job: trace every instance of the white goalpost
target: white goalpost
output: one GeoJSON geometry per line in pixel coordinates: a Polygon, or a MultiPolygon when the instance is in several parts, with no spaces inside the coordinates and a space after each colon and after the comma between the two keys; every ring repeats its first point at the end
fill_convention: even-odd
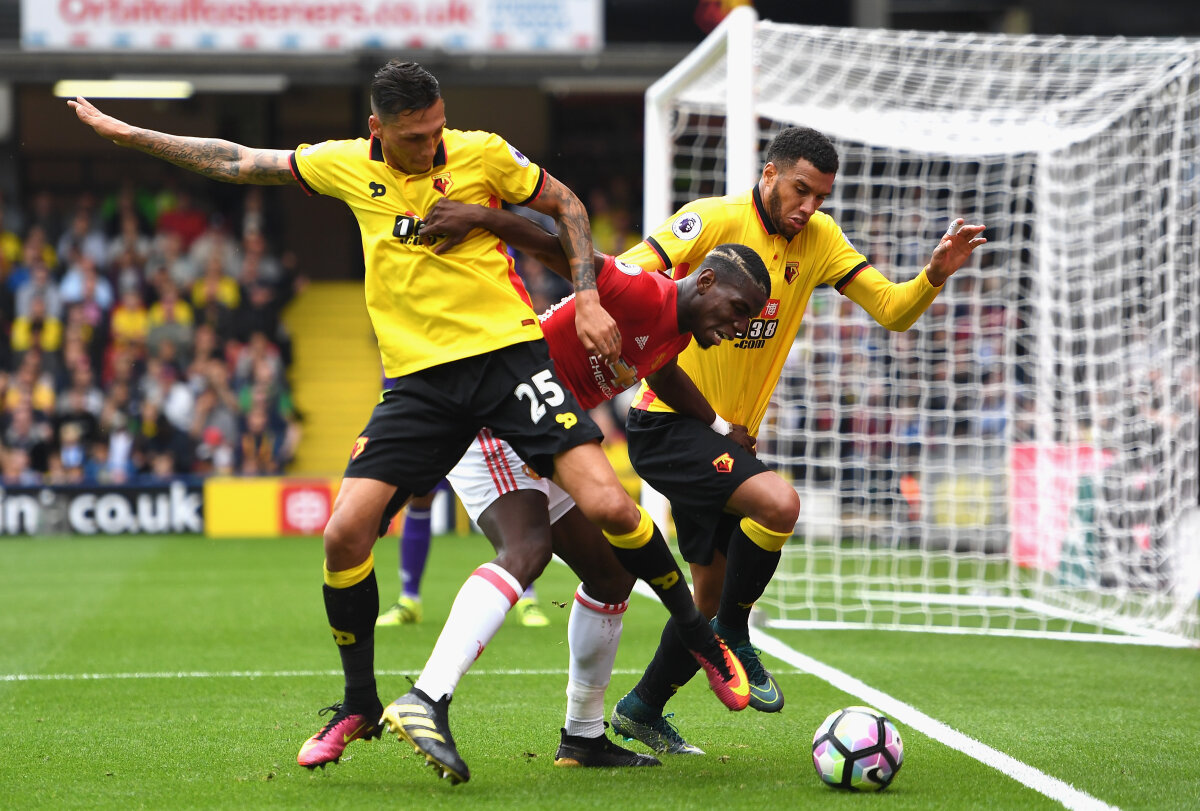
{"type": "Polygon", "coordinates": [[[842,162],[833,194],[824,207],[874,265],[895,281],[915,276],[953,216],[987,224],[988,242],[909,332],[889,333],[831,289],[815,293],[759,437],[760,455],[799,490],[803,514],[761,605],[772,623],[792,627],[859,627],[1057,637],[1162,645],[1200,646],[1197,595],[1200,584],[1200,260],[1200,43],[1185,40],[1020,36],[829,28],[770,23],[738,7],[697,49],[646,93],[645,228],[653,228],[690,199],[740,192],[757,182],[765,144],[783,126],[810,125],[834,139],[842,162]]]}

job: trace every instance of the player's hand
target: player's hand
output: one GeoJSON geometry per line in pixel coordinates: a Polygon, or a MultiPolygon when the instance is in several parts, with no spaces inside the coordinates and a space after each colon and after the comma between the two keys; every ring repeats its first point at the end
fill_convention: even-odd
{"type": "Polygon", "coordinates": [[[979,224],[966,225],[961,217],[952,222],[946,232],[941,238],[931,257],[926,275],[931,284],[939,287],[962,266],[976,248],[987,243],[986,239],[980,236],[985,229],[985,225],[979,224]]]}
{"type": "Polygon", "coordinates": [[[122,121],[99,111],[94,105],[81,96],[75,99],[66,101],[68,105],[74,109],[80,121],[89,126],[100,136],[119,145],[125,145],[130,129],[129,125],[122,121]]]}
{"type": "Polygon", "coordinates": [[[586,351],[603,359],[612,364],[618,363],[621,346],[621,338],[619,330],[614,320],[600,304],[597,291],[593,289],[576,292],[576,312],[575,323],[578,336],[586,351]]]}
{"type": "Polygon", "coordinates": [[[436,236],[440,239],[432,249],[435,254],[443,254],[464,240],[472,231],[479,227],[479,215],[482,207],[451,200],[446,198],[438,199],[422,221],[421,231],[422,236],[436,236]]]}
{"type": "Polygon", "coordinates": [[[746,426],[741,425],[734,423],[730,423],[730,432],[727,436],[738,445],[751,454],[756,455],[756,438],[750,435],[746,426]]]}

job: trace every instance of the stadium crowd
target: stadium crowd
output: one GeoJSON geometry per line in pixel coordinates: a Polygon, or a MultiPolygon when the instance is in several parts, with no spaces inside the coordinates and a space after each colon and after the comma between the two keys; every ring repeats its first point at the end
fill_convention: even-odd
{"type": "MultiPolygon", "coordinates": [[[[305,277],[294,253],[275,251],[277,225],[264,209],[261,187],[247,186],[238,210],[222,211],[183,188],[142,189],[128,183],[120,188],[61,199],[39,190],[23,208],[0,196],[0,328],[7,338],[0,350],[0,482],[7,486],[47,484],[131,484],[206,474],[267,475],[285,473],[300,439],[302,420],[290,392],[291,341],[281,318],[284,305],[303,288],[305,277]]],[[[639,241],[623,202],[610,203],[611,192],[599,189],[589,196],[597,246],[615,254],[639,241]]],[[[518,254],[517,266],[539,313],[570,292],[570,284],[529,257],[518,254]]]]}
{"type": "Polygon", "coordinates": [[[300,420],[289,390],[290,339],[281,321],[281,309],[303,284],[294,254],[273,251],[261,189],[248,187],[237,212],[215,211],[181,188],[141,189],[130,183],[103,193],[82,193],[66,201],[38,191],[22,211],[0,198],[0,327],[8,338],[0,349],[1,479],[6,486],[46,484],[130,484],[212,473],[255,475],[283,472],[300,438],[300,420]]]}

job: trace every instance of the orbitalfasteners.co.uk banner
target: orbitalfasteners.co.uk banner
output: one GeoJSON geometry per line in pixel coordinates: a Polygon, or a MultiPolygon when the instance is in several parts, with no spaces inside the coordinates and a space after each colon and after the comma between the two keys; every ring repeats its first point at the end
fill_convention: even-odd
{"type": "Polygon", "coordinates": [[[27,50],[276,52],[297,51],[310,52],[370,49],[439,49],[454,52],[564,52],[597,51],[603,47],[603,10],[601,0],[21,0],[21,44],[27,50]]]}

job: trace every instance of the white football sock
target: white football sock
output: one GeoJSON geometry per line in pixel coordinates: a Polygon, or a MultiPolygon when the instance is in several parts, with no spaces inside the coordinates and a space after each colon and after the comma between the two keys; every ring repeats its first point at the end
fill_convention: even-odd
{"type": "Polygon", "coordinates": [[[516,602],[522,590],[519,581],[508,572],[494,563],[486,563],[475,570],[460,589],[430,657],[414,686],[435,701],[446,695],[452,695],[460,679],[470,668],[502,625],[507,613],[516,602]]]}
{"type": "Polygon", "coordinates": [[[596,737],[604,734],[604,694],[610,680],[623,625],[623,615],[628,606],[628,601],[617,604],[604,604],[587,595],[581,583],[576,592],[568,622],[568,638],[570,655],[565,726],[566,733],[573,736],[596,737]]]}

